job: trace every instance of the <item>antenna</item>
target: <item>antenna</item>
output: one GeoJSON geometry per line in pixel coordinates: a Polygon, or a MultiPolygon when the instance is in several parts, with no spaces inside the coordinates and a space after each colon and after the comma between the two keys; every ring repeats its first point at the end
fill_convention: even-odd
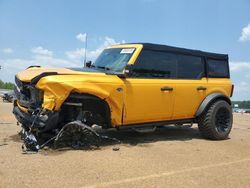
{"type": "Polygon", "coordinates": [[[84,57],[84,67],[86,67],[86,63],[87,51],[87,34],[86,32],[85,39],[85,48],[84,52],[85,50],[84,57]]]}

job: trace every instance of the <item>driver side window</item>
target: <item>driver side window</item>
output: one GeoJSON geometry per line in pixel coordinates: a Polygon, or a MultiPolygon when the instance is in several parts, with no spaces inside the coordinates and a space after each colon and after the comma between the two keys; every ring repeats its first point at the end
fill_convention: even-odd
{"type": "Polygon", "coordinates": [[[175,56],[175,54],[164,52],[149,50],[143,50],[139,56],[133,67],[133,72],[131,77],[144,78],[176,78],[177,70],[177,62],[175,56]]]}

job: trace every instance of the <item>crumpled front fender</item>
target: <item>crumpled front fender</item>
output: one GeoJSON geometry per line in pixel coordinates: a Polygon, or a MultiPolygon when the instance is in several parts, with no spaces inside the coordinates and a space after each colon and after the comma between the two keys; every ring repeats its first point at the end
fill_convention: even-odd
{"type": "Polygon", "coordinates": [[[98,97],[101,99],[106,100],[110,108],[111,112],[111,118],[112,124],[117,125],[121,124],[122,115],[123,97],[123,92],[118,92],[116,87],[123,88],[122,82],[116,84],[108,82],[108,83],[89,81],[76,79],[68,80],[64,82],[59,80],[60,76],[49,76],[41,79],[36,85],[36,87],[44,92],[43,102],[42,107],[48,110],[54,111],[52,110],[58,111],[64,102],[70,94],[75,92],[77,93],[90,94],[98,97]]]}

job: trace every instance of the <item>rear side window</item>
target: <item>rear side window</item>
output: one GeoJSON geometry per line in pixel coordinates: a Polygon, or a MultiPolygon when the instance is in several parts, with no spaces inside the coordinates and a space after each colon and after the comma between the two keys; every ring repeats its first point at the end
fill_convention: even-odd
{"type": "Polygon", "coordinates": [[[208,77],[215,78],[229,78],[229,68],[228,63],[227,61],[219,60],[208,59],[207,61],[208,71],[208,77]]]}
{"type": "Polygon", "coordinates": [[[180,79],[199,79],[203,77],[204,75],[205,66],[204,63],[203,58],[195,56],[178,54],[178,70],[177,77],[180,79]]]}
{"type": "Polygon", "coordinates": [[[153,78],[167,78],[174,79],[172,78],[183,79],[201,79],[204,75],[204,71],[205,67],[204,62],[202,57],[187,55],[176,53],[157,51],[147,50],[143,50],[134,65],[133,69],[133,73],[132,77],[153,78]]]}
{"type": "Polygon", "coordinates": [[[154,78],[176,78],[177,68],[177,58],[175,54],[168,53],[164,52],[155,51],[147,50],[143,50],[137,60],[133,67],[133,73],[132,77],[154,78]]]}

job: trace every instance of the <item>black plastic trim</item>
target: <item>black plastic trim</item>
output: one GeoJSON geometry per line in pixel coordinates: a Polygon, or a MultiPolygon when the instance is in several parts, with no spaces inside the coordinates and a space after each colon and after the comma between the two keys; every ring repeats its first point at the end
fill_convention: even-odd
{"type": "Polygon", "coordinates": [[[46,72],[42,73],[39,75],[33,78],[30,83],[32,84],[36,84],[40,79],[46,76],[56,75],[59,73],[55,72],[46,72]]]}
{"type": "Polygon", "coordinates": [[[231,102],[230,98],[220,93],[215,93],[208,95],[202,102],[199,107],[197,111],[196,112],[195,117],[199,117],[202,113],[206,111],[207,107],[213,102],[218,99],[220,99],[224,100],[230,104],[231,106],[231,102]]]}
{"type": "Polygon", "coordinates": [[[34,68],[36,67],[39,68],[42,66],[36,65],[32,65],[28,67],[25,69],[34,68]]]}
{"type": "Polygon", "coordinates": [[[230,97],[232,97],[234,92],[234,84],[232,84],[230,97]]]}
{"type": "Polygon", "coordinates": [[[181,119],[177,120],[172,120],[153,122],[142,123],[134,124],[124,124],[116,127],[116,128],[121,129],[137,128],[150,127],[156,126],[157,127],[167,125],[181,123],[181,124],[188,123],[193,123],[194,121],[194,119],[181,119]]]}
{"type": "Polygon", "coordinates": [[[57,126],[59,116],[59,112],[55,111],[54,112],[48,111],[47,110],[46,115],[49,117],[45,119],[43,117],[38,115],[34,115],[30,113],[26,113],[20,110],[16,103],[16,101],[14,101],[13,113],[18,121],[24,126],[30,128],[36,128],[42,131],[44,131],[51,130],[57,126]]]}

